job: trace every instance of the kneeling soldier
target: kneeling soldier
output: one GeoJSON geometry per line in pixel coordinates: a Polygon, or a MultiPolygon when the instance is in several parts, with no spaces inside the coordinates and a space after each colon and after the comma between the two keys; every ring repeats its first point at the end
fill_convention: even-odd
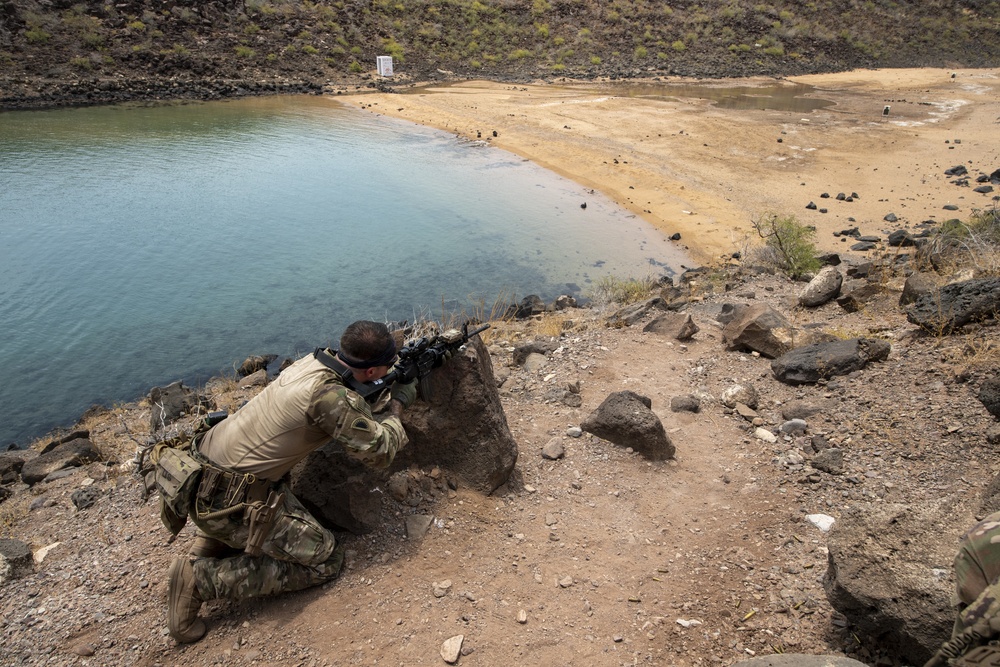
{"type": "MultiPolygon", "coordinates": [[[[200,640],[207,630],[197,614],[204,600],[221,599],[240,600],[298,590],[331,580],[338,575],[344,558],[333,534],[319,523],[294,496],[282,478],[311,452],[335,439],[349,455],[375,467],[387,467],[407,441],[399,416],[416,398],[415,382],[393,384],[387,414],[374,417],[366,400],[347,386],[350,379],[369,383],[385,376],[397,359],[395,341],[384,324],[360,320],[348,326],[340,340],[340,351],[319,351],[296,362],[237,412],[195,437],[188,454],[202,466],[200,476],[192,481],[188,498],[172,507],[184,507],[200,531],[191,554],[197,558],[177,557],[169,570],[168,627],[172,637],[183,644],[200,640]]],[[[165,505],[177,499],[161,498],[165,505]]]]}

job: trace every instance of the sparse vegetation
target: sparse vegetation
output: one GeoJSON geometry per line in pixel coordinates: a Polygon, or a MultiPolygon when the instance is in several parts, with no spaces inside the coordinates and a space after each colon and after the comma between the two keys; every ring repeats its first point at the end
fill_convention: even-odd
{"type": "Polygon", "coordinates": [[[942,224],[938,234],[920,255],[926,258],[933,257],[937,268],[967,266],[984,275],[1000,275],[1000,209],[995,205],[991,208],[974,211],[967,221],[957,219],[947,220],[942,224]]]}
{"type": "Polygon", "coordinates": [[[637,302],[649,297],[657,286],[655,279],[649,277],[645,278],[621,278],[613,276],[607,276],[597,280],[588,295],[597,306],[620,305],[625,305],[637,302]]]}
{"type": "Polygon", "coordinates": [[[766,264],[771,263],[787,273],[793,278],[799,278],[818,269],[820,265],[814,244],[815,230],[798,222],[794,216],[788,215],[784,216],[768,212],[751,220],[751,225],[760,238],[764,240],[764,251],[759,254],[759,260],[766,264]]]}

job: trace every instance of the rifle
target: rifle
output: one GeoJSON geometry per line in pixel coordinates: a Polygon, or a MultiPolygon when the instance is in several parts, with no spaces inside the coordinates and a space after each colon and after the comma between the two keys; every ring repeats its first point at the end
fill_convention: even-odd
{"type": "Polygon", "coordinates": [[[995,581],[986,588],[973,603],[959,613],[959,621],[964,628],[945,643],[923,667],[944,667],[948,665],[956,667],[970,667],[975,664],[984,667],[1000,667],[1000,649],[996,642],[1000,629],[1000,589],[995,581]]]}
{"type": "Polygon", "coordinates": [[[490,328],[490,324],[484,324],[470,331],[468,321],[459,329],[450,329],[439,334],[408,340],[398,352],[398,361],[392,370],[380,379],[367,383],[363,383],[356,380],[349,369],[332,355],[323,350],[318,350],[314,353],[317,359],[339,374],[345,385],[371,403],[375,403],[380,395],[395,382],[407,383],[417,379],[419,383],[421,397],[430,401],[431,393],[429,377],[432,370],[443,365],[455,352],[463,350],[470,338],[490,328]]]}
{"type": "Polygon", "coordinates": [[[950,663],[956,667],[995,667],[1000,665],[1000,647],[993,643],[985,645],[978,646],[950,663]]]}

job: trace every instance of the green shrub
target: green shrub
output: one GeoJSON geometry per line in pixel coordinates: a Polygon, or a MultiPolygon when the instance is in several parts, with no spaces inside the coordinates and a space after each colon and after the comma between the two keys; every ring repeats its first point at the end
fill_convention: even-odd
{"type": "Polygon", "coordinates": [[[814,243],[815,229],[802,224],[792,215],[782,216],[768,212],[751,221],[752,226],[765,243],[766,247],[774,253],[777,264],[794,279],[817,270],[821,264],[817,257],[814,243]]]}
{"type": "Polygon", "coordinates": [[[523,59],[531,55],[531,51],[521,48],[523,49],[517,49],[510,53],[508,57],[511,60],[518,60],[523,59]]]}
{"type": "Polygon", "coordinates": [[[83,70],[89,70],[92,68],[92,64],[89,58],[83,57],[75,57],[70,60],[69,63],[72,67],[83,70]]]}
{"type": "Polygon", "coordinates": [[[316,47],[308,44],[301,48],[302,52],[310,55],[314,55],[320,52],[316,47]]]}
{"type": "Polygon", "coordinates": [[[244,45],[240,45],[235,48],[235,52],[238,57],[243,58],[253,58],[255,55],[255,51],[251,48],[244,45]]]}
{"type": "Polygon", "coordinates": [[[762,51],[767,55],[774,56],[780,56],[784,55],[784,50],[783,46],[779,45],[775,45],[766,48],[762,51]]]}
{"type": "Polygon", "coordinates": [[[686,46],[684,42],[680,40],[675,40],[671,45],[672,49],[678,52],[682,52],[686,50],[686,46]]]}
{"type": "Polygon", "coordinates": [[[42,44],[47,43],[51,36],[52,35],[40,27],[36,26],[25,32],[25,37],[28,42],[32,44],[42,44]]]}
{"type": "Polygon", "coordinates": [[[636,48],[634,53],[635,57],[640,59],[648,57],[648,51],[645,46],[640,46],[636,48]]]}
{"type": "Polygon", "coordinates": [[[356,61],[352,61],[350,64],[348,69],[353,73],[360,73],[364,71],[363,67],[356,61]]]}
{"type": "Polygon", "coordinates": [[[403,47],[392,38],[383,39],[382,43],[382,47],[385,54],[392,56],[395,62],[404,62],[404,52],[403,47]]]}
{"type": "Polygon", "coordinates": [[[556,63],[552,65],[551,65],[550,69],[553,71],[560,72],[565,70],[565,64],[561,63],[556,63]]]}
{"type": "Polygon", "coordinates": [[[600,57],[598,56],[591,56],[590,61],[591,65],[600,65],[602,61],[600,57]]]}
{"type": "Polygon", "coordinates": [[[135,32],[144,32],[146,28],[145,24],[143,22],[138,20],[135,20],[128,23],[127,26],[129,29],[135,32]]]}

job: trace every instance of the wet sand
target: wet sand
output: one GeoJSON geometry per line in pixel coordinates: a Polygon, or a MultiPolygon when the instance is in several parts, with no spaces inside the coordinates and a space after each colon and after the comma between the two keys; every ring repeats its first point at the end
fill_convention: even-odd
{"type": "Polygon", "coordinates": [[[835,103],[814,111],[721,109],[708,99],[670,96],[670,89],[646,97],[627,96],[635,82],[559,82],[522,85],[477,81],[420,87],[398,93],[367,93],[338,98],[347,104],[447,131],[470,140],[480,140],[522,156],[613,199],[669,236],[676,233],[695,260],[710,264],[758,242],[750,220],[768,213],[790,214],[817,229],[816,243],[822,251],[845,251],[854,241],[833,234],[857,226],[862,234],[878,236],[925,221],[967,217],[974,209],[992,206],[1000,187],[988,195],[973,192],[977,175],[1000,169],[1000,69],[982,70],[867,70],[776,79],[689,80],[665,79],[659,83],[698,84],[720,88],[803,84],[814,87],[805,96],[835,103]],[[969,187],[954,185],[944,171],[962,163],[971,175],[969,187]],[[854,201],[837,200],[839,194],[858,196],[854,201]],[[890,212],[898,217],[896,224],[883,221],[890,212]]]}

